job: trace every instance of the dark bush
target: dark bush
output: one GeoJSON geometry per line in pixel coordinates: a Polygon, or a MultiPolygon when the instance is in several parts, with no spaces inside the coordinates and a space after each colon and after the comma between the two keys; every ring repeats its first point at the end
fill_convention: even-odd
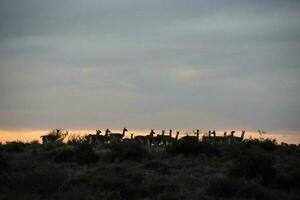
{"type": "Polygon", "coordinates": [[[174,154],[192,155],[195,155],[199,153],[200,148],[199,143],[197,140],[193,140],[192,138],[184,138],[186,139],[182,139],[168,146],[167,147],[166,149],[167,153],[174,154]]]}
{"type": "Polygon", "coordinates": [[[58,144],[54,143],[45,143],[47,144],[42,144],[42,149],[46,151],[51,151],[57,148],[58,146],[58,144]]]}
{"type": "Polygon", "coordinates": [[[72,145],[76,144],[74,145],[79,144],[86,143],[87,141],[85,136],[71,135],[70,135],[68,139],[68,143],[67,141],[68,144],[74,144],[72,145]]]}
{"type": "Polygon", "coordinates": [[[288,164],[288,167],[283,171],[276,176],[276,180],[274,182],[276,183],[274,183],[277,188],[283,189],[296,188],[300,189],[300,163],[299,159],[288,164]]]}
{"type": "Polygon", "coordinates": [[[75,155],[73,150],[69,148],[63,148],[59,150],[58,149],[56,156],[54,157],[54,161],[58,163],[65,162],[70,162],[74,161],[74,159],[75,155]]]}
{"type": "Polygon", "coordinates": [[[278,147],[277,143],[275,139],[271,140],[273,139],[269,139],[267,138],[260,142],[262,148],[267,151],[274,151],[278,149],[278,147]]]}
{"type": "Polygon", "coordinates": [[[209,180],[208,185],[206,188],[206,193],[210,196],[212,196],[219,200],[220,197],[225,198],[233,198],[233,197],[238,199],[242,198],[251,199],[261,199],[265,200],[269,198],[263,188],[263,187],[257,184],[250,182],[246,182],[245,180],[226,177],[214,177],[209,180]]]}
{"type": "Polygon", "coordinates": [[[212,156],[219,156],[220,154],[216,146],[207,143],[199,142],[193,138],[185,138],[185,139],[177,141],[177,142],[168,146],[167,147],[166,151],[171,154],[175,154],[192,155],[196,155],[200,153],[207,154],[205,155],[212,156]]]}
{"type": "Polygon", "coordinates": [[[163,175],[170,174],[170,167],[168,165],[161,162],[156,161],[152,161],[150,162],[149,162],[143,165],[143,168],[148,170],[152,170],[159,174],[165,174],[163,175]]]}
{"type": "Polygon", "coordinates": [[[6,157],[0,152],[0,171],[5,170],[8,168],[8,162],[6,157]]]}
{"type": "Polygon", "coordinates": [[[234,179],[232,179],[225,177],[217,177],[209,180],[208,185],[206,191],[208,195],[219,197],[226,197],[226,198],[235,196],[238,193],[239,189],[240,183],[234,179]]]}
{"type": "Polygon", "coordinates": [[[271,152],[277,150],[278,148],[278,147],[277,143],[275,139],[271,139],[267,138],[265,139],[255,139],[245,140],[244,143],[249,147],[258,147],[263,149],[263,150],[271,152]]]}
{"type": "Polygon", "coordinates": [[[120,166],[109,168],[111,169],[100,169],[103,174],[99,173],[98,173],[96,177],[92,182],[92,184],[98,187],[102,192],[111,193],[118,193],[122,199],[142,199],[143,193],[142,187],[144,183],[144,174],[139,173],[139,171],[127,169],[130,166],[121,164],[120,166]]]}
{"type": "Polygon", "coordinates": [[[92,146],[88,144],[82,143],[83,144],[79,144],[75,145],[75,151],[74,151],[76,163],[77,161],[80,164],[91,164],[97,162],[99,160],[99,156],[95,153],[92,146]]]}
{"type": "Polygon", "coordinates": [[[115,143],[110,145],[110,147],[113,151],[112,158],[114,160],[131,160],[140,161],[149,156],[149,154],[145,146],[139,143],[131,142],[124,142],[120,143],[115,143]]]}
{"type": "Polygon", "coordinates": [[[296,160],[298,161],[293,162],[291,166],[290,177],[291,175],[291,187],[295,187],[300,189],[300,160],[296,160]]]}
{"type": "Polygon", "coordinates": [[[67,175],[66,175],[65,171],[64,171],[57,167],[50,166],[48,167],[42,167],[36,168],[26,171],[21,174],[17,174],[10,178],[9,184],[11,185],[11,192],[22,193],[33,193],[43,195],[47,195],[52,194],[56,192],[59,192],[59,190],[66,180],[67,175]]]}
{"type": "Polygon", "coordinates": [[[156,199],[161,200],[179,200],[184,199],[180,194],[179,192],[166,191],[166,192],[161,193],[163,194],[158,195],[158,198],[156,199]]]}
{"type": "Polygon", "coordinates": [[[276,173],[275,169],[273,166],[273,158],[270,156],[258,150],[248,150],[250,151],[245,151],[236,158],[231,169],[230,170],[230,174],[234,175],[241,176],[248,178],[261,178],[263,183],[266,184],[268,183],[275,177],[276,173]]]}
{"type": "Polygon", "coordinates": [[[25,148],[25,144],[23,142],[17,141],[12,141],[14,142],[9,142],[5,144],[7,145],[4,145],[5,150],[8,152],[15,153],[19,152],[23,152],[25,148]]]}
{"type": "Polygon", "coordinates": [[[160,199],[167,194],[179,194],[180,190],[179,186],[168,177],[164,176],[155,176],[153,177],[149,177],[149,178],[148,182],[143,185],[143,192],[145,197],[149,197],[155,199],[160,196],[159,200],[160,199]]]}

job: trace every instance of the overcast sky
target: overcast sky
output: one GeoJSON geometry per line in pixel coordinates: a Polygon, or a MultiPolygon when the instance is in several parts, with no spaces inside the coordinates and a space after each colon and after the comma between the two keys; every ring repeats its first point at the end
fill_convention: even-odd
{"type": "Polygon", "coordinates": [[[300,1],[278,0],[225,1],[211,0],[206,1],[196,0],[84,0],[0,0],[0,129],[39,129],[60,127],[77,129],[94,128],[121,128],[126,125],[129,129],[160,128],[181,128],[224,129],[235,128],[295,131],[300,131],[300,1]]]}

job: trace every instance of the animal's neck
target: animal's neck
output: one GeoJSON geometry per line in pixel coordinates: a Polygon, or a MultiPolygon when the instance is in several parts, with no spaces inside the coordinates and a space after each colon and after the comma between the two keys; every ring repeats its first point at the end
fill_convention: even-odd
{"type": "Polygon", "coordinates": [[[244,137],[245,132],[242,132],[241,139],[245,138],[244,137]]]}
{"type": "Polygon", "coordinates": [[[178,139],[179,133],[179,131],[177,131],[176,135],[176,139],[178,139]]]}
{"type": "Polygon", "coordinates": [[[122,136],[124,136],[126,131],[127,130],[123,129],[122,136]]]}

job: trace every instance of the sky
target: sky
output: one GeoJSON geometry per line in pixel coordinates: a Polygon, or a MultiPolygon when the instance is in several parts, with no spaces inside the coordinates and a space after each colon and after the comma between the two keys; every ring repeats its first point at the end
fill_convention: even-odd
{"type": "Polygon", "coordinates": [[[53,0],[49,1],[33,0],[0,0],[0,130],[70,128],[75,129],[120,128],[125,126],[131,129],[164,128],[185,129],[241,129],[291,132],[300,132],[300,1],[294,0],[240,0],[210,1],[194,0],[84,0],[53,0]]]}

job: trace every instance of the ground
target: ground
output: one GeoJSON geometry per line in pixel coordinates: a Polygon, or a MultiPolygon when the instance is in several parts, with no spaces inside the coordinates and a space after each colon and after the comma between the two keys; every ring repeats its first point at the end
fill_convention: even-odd
{"type": "Polygon", "coordinates": [[[275,141],[267,140],[248,140],[240,143],[228,144],[209,144],[191,140],[179,141],[166,147],[150,148],[131,141],[125,141],[114,144],[99,144],[91,145],[82,140],[59,144],[40,144],[36,142],[28,143],[14,142],[0,145],[0,199],[85,199],[89,200],[100,199],[224,199],[299,199],[300,193],[300,145],[278,145],[275,141]]]}

